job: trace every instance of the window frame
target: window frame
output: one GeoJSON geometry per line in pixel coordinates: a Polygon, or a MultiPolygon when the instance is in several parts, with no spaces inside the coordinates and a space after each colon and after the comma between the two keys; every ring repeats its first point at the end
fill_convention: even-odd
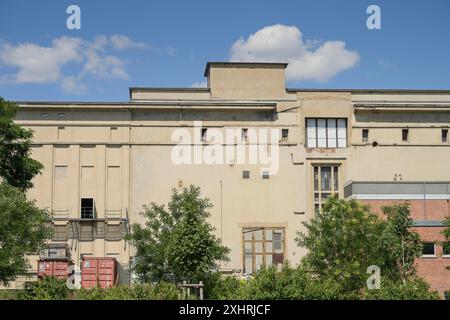
{"type": "Polygon", "coordinates": [[[348,146],[348,118],[330,117],[306,117],[305,120],[305,148],[320,148],[324,149],[347,148],[348,146]],[[324,121],[325,125],[325,146],[319,146],[319,121],[324,121]],[[309,141],[308,128],[312,128],[307,123],[312,120],[313,120],[315,124],[314,126],[315,132],[315,137],[312,139],[315,139],[315,146],[310,146],[309,141]],[[340,121],[343,121],[345,126],[344,125],[345,138],[339,138],[339,129],[341,128],[339,125],[340,121]],[[330,140],[328,134],[329,136],[329,128],[334,129],[335,133],[335,137],[330,140]],[[334,119],[335,127],[329,127],[329,121],[334,119]],[[345,139],[345,142],[344,146],[340,146],[340,142],[338,141],[345,139]],[[333,141],[335,142],[335,146],[330,146],[328,142],[333,141]]]}
{"type": "Polygon", "coordinates": [[[362,142],[364,143],[368,143],[369,141],[369,129],[365,128],[366,129],[362,129],[361,136],[362,142]],[[366,137],[365,135],[366,132],[366,137]]]}
{"type": "Polygon", "coordinates": [[[277,267],[273,262],[273,257],[275,254],[282,255],[282,265],[286,260],[286,228],[282,226],[272,226],[268,227],[256,226],[247,226],[242,228],[242,274],[253,274],[257,272],[256,258],[257,254],[262,256],[262,267],[267,267],[267,256],[272,255],[272,262],[271,266],[277,267]],[[275,253],[274,244],[274,231],[281,231],[282,237],[281,241],[282,245],[282,253],[275,253]],[[252,267],[252,272],[248,273],[246,269],[246,243],[251,243],[252,267]],[[261,230],[262,234],[261,240],[256,240],[253,232],[261,230]],[[257,243],[261,243],[262,245],[261,253],[255,251],[255,246],[257,243]],[[252,240],[246,240],[245,235],[246,231],[248,232],[252,232],[252,240]],[[272,239],[268,240],[266,237],[266,233],[269,229],[272,231],[272,239]],[[267,247],[266,248],[268,242],[272,243],[272,248],[271,252],[268,252],[267,247]]]}
{"type": "Polygon", "coordinates": [[[436,253],[436,243],[434,242],[429,241],[426,241],[422,242],[422,249],[421,258],[433,258],[437,257],[436,253]],[[433,244],[433,254],[423,254],[423,248],[425,244],[433,244]]]}
{"type": "Polygon", "coordinates": [[[312,172],[311,190],[312,192],[312,207],[315,214],[317,213],[317,209],[321,210],[324,202],[330,197],[334,196],[341,197],[341,170],[341,163],[311,163],[312,172]],[[322,190],[322,167],[330,168],[330,190],[322,190]],[[316,167],[317,169],[317,190],[316,187],[316,167]],[[328,194],[328,196],[322,200],[324,194],[328,194]]]}

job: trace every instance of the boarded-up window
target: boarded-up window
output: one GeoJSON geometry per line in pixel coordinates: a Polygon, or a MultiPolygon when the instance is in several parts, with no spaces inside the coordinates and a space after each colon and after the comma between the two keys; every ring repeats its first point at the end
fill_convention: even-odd
{"type": "Polygon", "coordinates": [[[107,169],[107,209],[115,211],[120,210],[122,205],[122,197],[121,168],[117,166],[109,166],[107,169]]]}
{"type": "Polygon", "coordinates": [[[243,231],[244,255],[244,273],[251,274],[261,269],[262,267],[274,265],[278,267],[281,267],[284,261],[284,228],[244,228],[243,231]]]}
{"type": "Polygon", "coordinates": [[[68,166],[64,165],[58,165],[54,167],[54,185],[53,183],[54,191],[54,207],[56,216],[68,216],[68,211],[70,207],[70,202],[71,188],[70,184],[68,180],[69,179],[68,174],[68,166]]]}

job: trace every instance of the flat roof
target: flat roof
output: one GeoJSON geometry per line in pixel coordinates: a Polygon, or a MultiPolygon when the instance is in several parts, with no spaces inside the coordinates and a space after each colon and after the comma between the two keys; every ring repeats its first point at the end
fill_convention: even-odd
{"type": "Polygon", "coordinates": [[[256,67],[267,66],[287,68],[288,63],[274,62],[207,62],[205,67],[204,76],[207,77],[211,66],[231,66],[252,67],[256,67]]]}
{"type": "Polygon", "coordinates": [[[450,89],[345,89],[339,88],[341,89],[333,89],[303,88],[287,88],[286,90],[289,92],[300,92],[298,91],[307,92],[345,92],[358,93],[369,94],[373,93],[376,94],[385,93],[390,94],[395,93],[412,94],[416,93],[431,94],[450,94],[450,89]]]}

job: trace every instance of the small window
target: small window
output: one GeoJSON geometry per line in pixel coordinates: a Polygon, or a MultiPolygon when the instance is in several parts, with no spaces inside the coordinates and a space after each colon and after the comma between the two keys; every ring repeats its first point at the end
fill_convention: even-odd
{"type": "Polygon", "coordinates": [[[442,129],[441,134],[442,143],[443,142],[448,142],[448,129],[442,129]]]}
{"type": "Polygon", "coordinates": [[[250,177],[250,171],[244,170],[243,172],[242,170],[242,175],[243,179],[249,179],[250,177]]]}
{"type": "Polygon", "coordinates": [[[368,142],[369,132],[369,130],[367,129],[363,129],[362,132],[362,142],[368,142]]]}
{"type": "Polygon", "coordinates": [[[442,246],[443,246],[443,256],[448,257],[450,257],[450,241],[446,242],[444,242],[442,246]]]}
{"type": "Polygon", "coordinates": [[[409,129],[402,129],[402,140],[403,142],[407,142],[408,140],[409,133],[409,129]]]}
{"type": "Polygon", "coordinates": [[[81,218],[84,219],[93,219],[94,217],[94,202],[93,198],[82,198],[81,201],[81,218]]]}
{"type": "Polygon", "coordinates": [[[58,115],[57,113],[58,117],[63,118],[66,116],[66,113],[58,113],[58,115]]]}
{"type": "Polygon", "coordinates": [[[422,256],[435,256],[435,244],[432,242],[426,242],[422,244],[422,256]]]}
{"type": "Polygon", "coordinates": [[[282,129],[282,141],[284,142],[288,141],[289,129],[282,129]]]}
{"type": "Polygon", "coordinates": [[[247,141],[248,139],[248,128],[243,128],[241,131],[241,137],[242,141],[247,141]]]}
{"type": "Polygon", "coordinates": [[[39,115],[43,118],[48,118],[48,113],[42,113],[39,115]]]}
{"type": "Polygon", "coordinates": [[[269,179],[270,177],[269,171],[263,171],[262,174],[262,178],[265,179],[269,179]]]}
{"type": "Polygon", "coordinates": [[[202,128],[201,131],[201,141],[204,141],[202,142],[206,141],[207,137],[207,128],[202,128]]]}

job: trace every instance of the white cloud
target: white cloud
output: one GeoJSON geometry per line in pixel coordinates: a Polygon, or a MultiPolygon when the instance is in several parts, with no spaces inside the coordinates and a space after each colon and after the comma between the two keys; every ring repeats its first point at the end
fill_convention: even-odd
{"type": "Polygon", "coordinates": [[[204,81],[192,83],[191,86],[193,88],[207,88],[207,82],[206,80],[202,80],[204,81]]]}
{"type": "Polygon", "coordinates": [[[5,67],[17,68],[16,72],[0,76],[0,83],[58,83],[64,91],[74,93],[82,93],[88,89],[83,82],[87,77],[92,77],[120,79],[129,79],[126,67],[126,61],[119,56],[110,54],[110,49],[120,50],[148,48],[146,44],[141,42],[137,43],[122,35],[114,35],[109,37],[104,35],[97,35],[93,41],[84,40],[80,38],[64,36],[53,40],[50,47],[32,43],[26,43],[14,45],[8,44],[0,44],[0,63],[5,67]],[[70,73],[65,67],[71,65],[70,73]]]}
{"type": "Polygon", "coordinates": [[[324,82],[343,71],[352,68],[359,62],[360,58],[358,52],[346,49],[345,42],[341,41],[328,41],[324,43],[316,40],[303,40],[302,34],[297,27],[278,24],[261,28],[253,34],[249,35],[247,39],[241,38],[236,41],[232,46],[230,52],[230,61],[265,62],[285,62],[289,63],[286,74],[288,80],[313,80],[324,82]]]}
{"type": "Polygon", "coordinates": [[[142,49],[150,47],[145,43],[141,42],[135,42],[126,36],[122,35],[115,34],[115,35],[110,36],[109,39],[114,47],[119,50],[134,48],[142,49]]]}

